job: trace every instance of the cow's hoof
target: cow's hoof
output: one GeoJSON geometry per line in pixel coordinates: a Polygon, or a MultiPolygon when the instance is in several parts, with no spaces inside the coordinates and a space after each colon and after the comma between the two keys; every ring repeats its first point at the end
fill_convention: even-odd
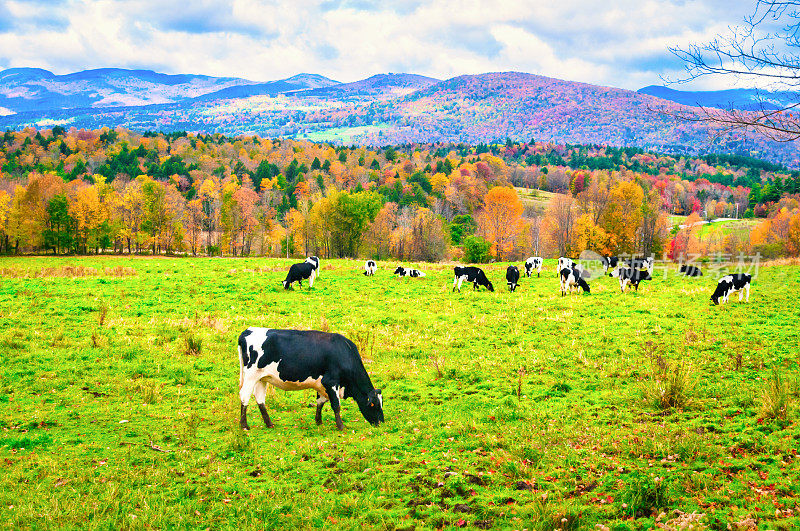
{"type": "Polygon", "coordinates": [[[270,423],[265,425],[267,429],[268,428],[270,429],[273,428],[274,428],[274,424],[272,423],[270,423]]]}

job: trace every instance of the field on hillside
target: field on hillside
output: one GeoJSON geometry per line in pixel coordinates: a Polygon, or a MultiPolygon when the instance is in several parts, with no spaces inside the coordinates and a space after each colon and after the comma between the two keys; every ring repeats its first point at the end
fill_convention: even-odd
{"type": "Polygon", "coordinates": [[[800,485],[798,405],[800,356],[796,304],[800,283],[800,265],[761,267],[748,302],[712,307],[708,299],[717,280],[710,275],[695,280],[659,275],[636,293],[620,294],[616,278],[592,280],[590,295],[561,296],[550,259],[540,278],[523,279],[517,293],[507,293],[503,263],[484,267],[497,291],[451,293],[452,264],[416,264],[428,277],[397,280],[390,274],[396,264],[380,262],[375,278],[360,275],[361,261],[323,260],[322,274],[312,289],[284,291],[280,283],[291,259],[172,259],[137,257],[57,258],[0,258],[0,527],[15,529],[263,528],[278,529],[591,528],[634,529],[692,523],[713,529],[791,529],[800,525],[797,501],[800,485]],[[344,432],[337,432],[329,406],[323,412],[323,426],[314,424],[314,391],[268,393],[267,406],[276,428],[266,430],[251,400],[248,434],[238,428],[236,337],[253,325],[274,328],[313,328],[342,333],[358,344],[374,384],[383,390],[386,423],[375,429],[364,421],[352,399],[343,403],[344,432]]]}

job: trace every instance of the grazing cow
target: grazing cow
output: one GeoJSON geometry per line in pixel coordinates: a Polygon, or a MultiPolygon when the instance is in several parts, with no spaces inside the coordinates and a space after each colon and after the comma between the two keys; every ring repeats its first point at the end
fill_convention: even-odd
{"type": "Polygon", "coordinates": [[[407,276],[415,278],[422,277],[426,277],[425,273],[420,271],[416,269],[404,268],[402,266],[398,266],[394,272],[395,275],[398,275],[398,278],[407,276]]]}
{"type": "Polygon", "coordinates": [[[577,289],[578,287],[582,288],[585,293],[590,293],[590,287],[583,278],[581,273],[578,269],[570,268],[563,268],[559,273],[561,281],[561,288],[562,296],[565,295],[568,290],[571,292],[573,288],[577,289]]]}
{"type": "Polygon", "coordinates": [[[605,275],[608,271],[608,269],[615,268],[619,265],[619,258],[615,256],[603,256],[601,259],[603,267],[604,273],[605,275]]]}
{"type": "Polygon", "coordinates": [[[284,289],[289,289],[292,283],[297,282],[301,289],[302,287],[302,280],[309,279],[309,287],[313,287],[313,283],[316,276],[316,270],[312,264],[308,262],[303,262],[301,263],[293,264],[290,268],[286,278],[283,282],[284,289]]]}
{"type": "Polygon", "coordinates": [[[632,269],[623,267],[619,267],[609,274],[610,277],[619,278],[621,292],[624,292],[628,284],[634,287],[638,292],[638,285],[643,280],[653,280],[648,270],[632,269]]]}
{"type": "Polygon", "coordinates": [[[493,286],[486,276],[484,272],[481,268],[471,266],[465,267],[455,266],[454,271],[455,277],[452,291],[455,291],[457,286],[459,293],[462,281],[473,282],[473,290],[478,290],[480,285],[486,287],[489,291],[494,292],[493,286]]]}
{"type": "Polygon", "coordinates": [[[514,292],[518,284],[519,279],[520,275],[519,269],[513,265],[507,266],[506,276],[508,287],[511,292],[514,292]]]}
{"type": "Polygon", "coordinates": [[[633,258],[625,261],[626,266],[633,269],[646,269],[652,274],[654,263],[653,257],[648,257],[646,258],[633,258]]]}
{"type": "Polygon", "coordinates": [[[362,273],[366,276],[373,276],[377,270],[377,266],[375,261],[373,260],[368,260],[365,262],[364,269],[364,273],[362,273]]]}
{"type": "Polygon", "coordinates": [[[340,414],[340,399],[351,397],[355,400],[362,414],[367,421],[375,426],[384,421],[381,390],[374,388],[365,369],[355,344],[342,335],[318,331],[270,329],[251,327],[240,334],[238,341],[239,363],[240,367],[239,392],[241,406],[240,417],[240,428],[249,430],[246,413],[250,397],[254,394],[265,424],[269,429],[273,426],[265,406],[266,385],[270,384],[286,391],[313,389],[317,391],[317,405],[315,419],[318,426],[322,423],[321,414],[324,403],[329,401],[334,412],[337,428],[342,431],[343,425],[340,414]]]}
{"type": "Polygon", "coordinates": [[[576,263],[572,259],[564,257],[559,257],[557,265],[558,275],[564,268],[570,269],[574,267],[576,263]]]}
{"type": "Polygon", "coordinates": [[[526,261],[524,265],[526,274],[527,277],[531,277],[533,271],[537,271],[537,277],[540,277],[540,273],[543,265],[543,261],[541,257],[529,257],[526,261]]]}
{"type": "Polygon", "coordinates": [[[696,266],[688,265],[681,265],[679,273],[685,276],[693,277],[697,277],[702,276],[702,272],[700,268],[696,266]]]}
{"type": "Polygon", "coordinates": [[[752,278],[749,274],[740,273],[722,277],[718,282],[716,289],[712,295],[710,300],[717,306],[720,301],[727,303],[730,295],[738,291],[739,293],[739,301],[741,302],[744,294],[746,293],[746,301],[749,302],[750,283],[752,278]]]}
{"type": "Polygon", "coordinates": [[[557,270],[557,276],[561,277],[560,276],[560,272],[564,269],[574,269],[578,271],[580,275],[584,278],[588,278],[589,274],[587,273],[582,265],[576,262],[571,259],[565,257],[561,257],[558,261],[557,270]]]}
{"type": "Polygon", "coordinates": [[[320,261],[318,257],[316,256],[309,256],[311,257],[307,257],[305,261],[313,266],[314,266],[315,274],[318,278],[320,275],[320,261]]]}

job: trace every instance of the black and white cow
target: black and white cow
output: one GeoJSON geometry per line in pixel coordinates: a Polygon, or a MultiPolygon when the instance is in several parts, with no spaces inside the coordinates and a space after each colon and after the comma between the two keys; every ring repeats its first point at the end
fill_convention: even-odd
{"type": "Polygon", "coordinates": [[[314,268],[316,277],[320,277],[320,261],[318,257],[316,256],[311,256],[306,258],[306,262],[311,264],[314,268]]]}
{"type": "Polygon", "coordinates": [[[744,294],[746,293],[746,301],[749,302],[750,285],[752,278],[750,274],[739,273],[725,276],[720,279],[714,292],[711,297],[711,301],[717,306],[720,301],[724,303],[728,302],[729,296],[738,291],[739,293],[739,301],[741,302],[744,294]]]}
{"type": "Polygon", "coordinates": [[[700,268],[696,266],[690,265],[681,265],[679,272],[682,275],[692,277],[698,277],[702,276],[702,272],[700,268]]]}
{"type": "Polygon", "coordinates": [[[519,279],[520,275],[519,269],[513,265],[509,265],[507,268],[506,276],[508,287],[511,292],[514,292],[518,284],[519,279]]]}
{"type": "Polygon", "coordinates": [[[601,259],[603,267],[604,273],[605,275],[609,269],[618,267],[620,261],[618,257],[614,256],[602,256],[601,259]]]}
{"type": "Polygon", "coordinates": [[[564,269],[572,269],[576,264],[572,259],[564,257],[559,257],[557,265],[557,274],[560,276],[561,271],[564,269]]]}
{"type": "Polygon", "coordinates": [[[543,259],[540,257],[529,257],[524,264],[526,276],[531,277],[533,271],[537,271],[537,277],[540,277],[540,273],[543,265],[543,259]]]}
{"type": "Polygon", "coordinates": [[[452,291],[458,290],[460,292],[461,283],[465,281],[473,283],[473,290],[478,290],[479,286],[483,286],[492,292],[494,291],[493,284],[489,281],[484,272],[481,268],[470,266],[465,267],[457,266],[454,269],[454,282],[452,291]]]}
{"type": "Polygon", "coordinates": [[[273,426],[265,406],[266,386],[270,384],[286,391],[313,389],[317,392],[317,404],[315,420],[318,425],[322,424],[321,414],[324,403],[330,401],[338,429],[342,431],[343,425],[340,413],[340,400],[353,397],[366,421],[376,426],[384,420],[382,395],[380,389],[375,389],[365,369],[355,344],[342,335],[317,331],[271,329],[252,327],[242,332],[238,340],[239,363],[240,367],[239,392],[241,406],[240,417],[240,428],[249,430],[246,412],[250,397],[254,394],[265,424],[269,429],[273,426]]]}
{"type": "Polygon", "coordinates": [[[425,273],[418,270],[417,269],[405,268],[399,265],[394,272],[395,275],[398,275],[398,278],[408,276],[413,278],[424,277],[426,276],[425,273]]]}
{"type": "Polygon", "coordinates": [[[583,278],[580,270],[573,268],[564,268],[559,272],[562,296],[566,294],[567,291],[572,291],[572,289],[582,288],[585,293],[590,293],[590,288],[588,284],[583,278]]]}
{"type": "Polygon", "coordinates": [[[373,276],[377,270],[377,266],[375,261],[373,260],[368,260],[365,262],[364,269],[364,273],[362,273],[366,276],[373,276]]]}
{"type": "Polygon", "coordinates": [[[632,258],[625,261],[626,266],[632,269],[645,269],[652,274],[653,269],[654,265],[654,260],[652,256],[645,258],[632,258]]]}
{"type": "Polygon", "coordinates": [[[293,264],[289,270],[286,279],[282,282],[285,289],[289,289],[292,283],[297,282],[302,289],[302,280],[309,279],[309,287],[312,287],[316,276],[316,269],[310,262],[303,262],[301,263],[293,264]]]}
{"type": "Polygon", "coordinates": [[[624,292],[628,285],[629,284],[635,288],[638,292],[638,286],[641,281],[646,280],[653,280],[648,270],[633,269],[624,267],[619,267],[609,274],[609,277],[619,278],[621,292],[624,292]]]}

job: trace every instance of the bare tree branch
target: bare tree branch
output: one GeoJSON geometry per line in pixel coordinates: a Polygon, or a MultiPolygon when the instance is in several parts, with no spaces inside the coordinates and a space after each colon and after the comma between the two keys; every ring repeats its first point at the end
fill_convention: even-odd
{"type": "Polygon", "coordinates": [[[759,133],[774,141],[789,142],[800,139],[800,113],[794,112],[800,104],[800,96],[794,92],[800,85],[800,57],[797,50],[800,46],[800,0],[786,0],[780,1],[756,0],[754,12],[744,18],[742,26],[729,27],[728,35],[719,35],[709,43],[670,48],[671,52],[684,63],[684,76],[677,79],[664,79],[668,84],[685,83],[706,76],[729,76],[739,83],[763,89],[788,91],[781,94],[794,93],[789,102],[777,105],[768,92],[758,93],[755,108],[747,110],[736,109],[732,105],[725,109],[698,106],[701,110],[660,111],[685,121],[706,123],[718,126],[715,130],[718,136],[734,132],[750,131],[759,133]]]}

